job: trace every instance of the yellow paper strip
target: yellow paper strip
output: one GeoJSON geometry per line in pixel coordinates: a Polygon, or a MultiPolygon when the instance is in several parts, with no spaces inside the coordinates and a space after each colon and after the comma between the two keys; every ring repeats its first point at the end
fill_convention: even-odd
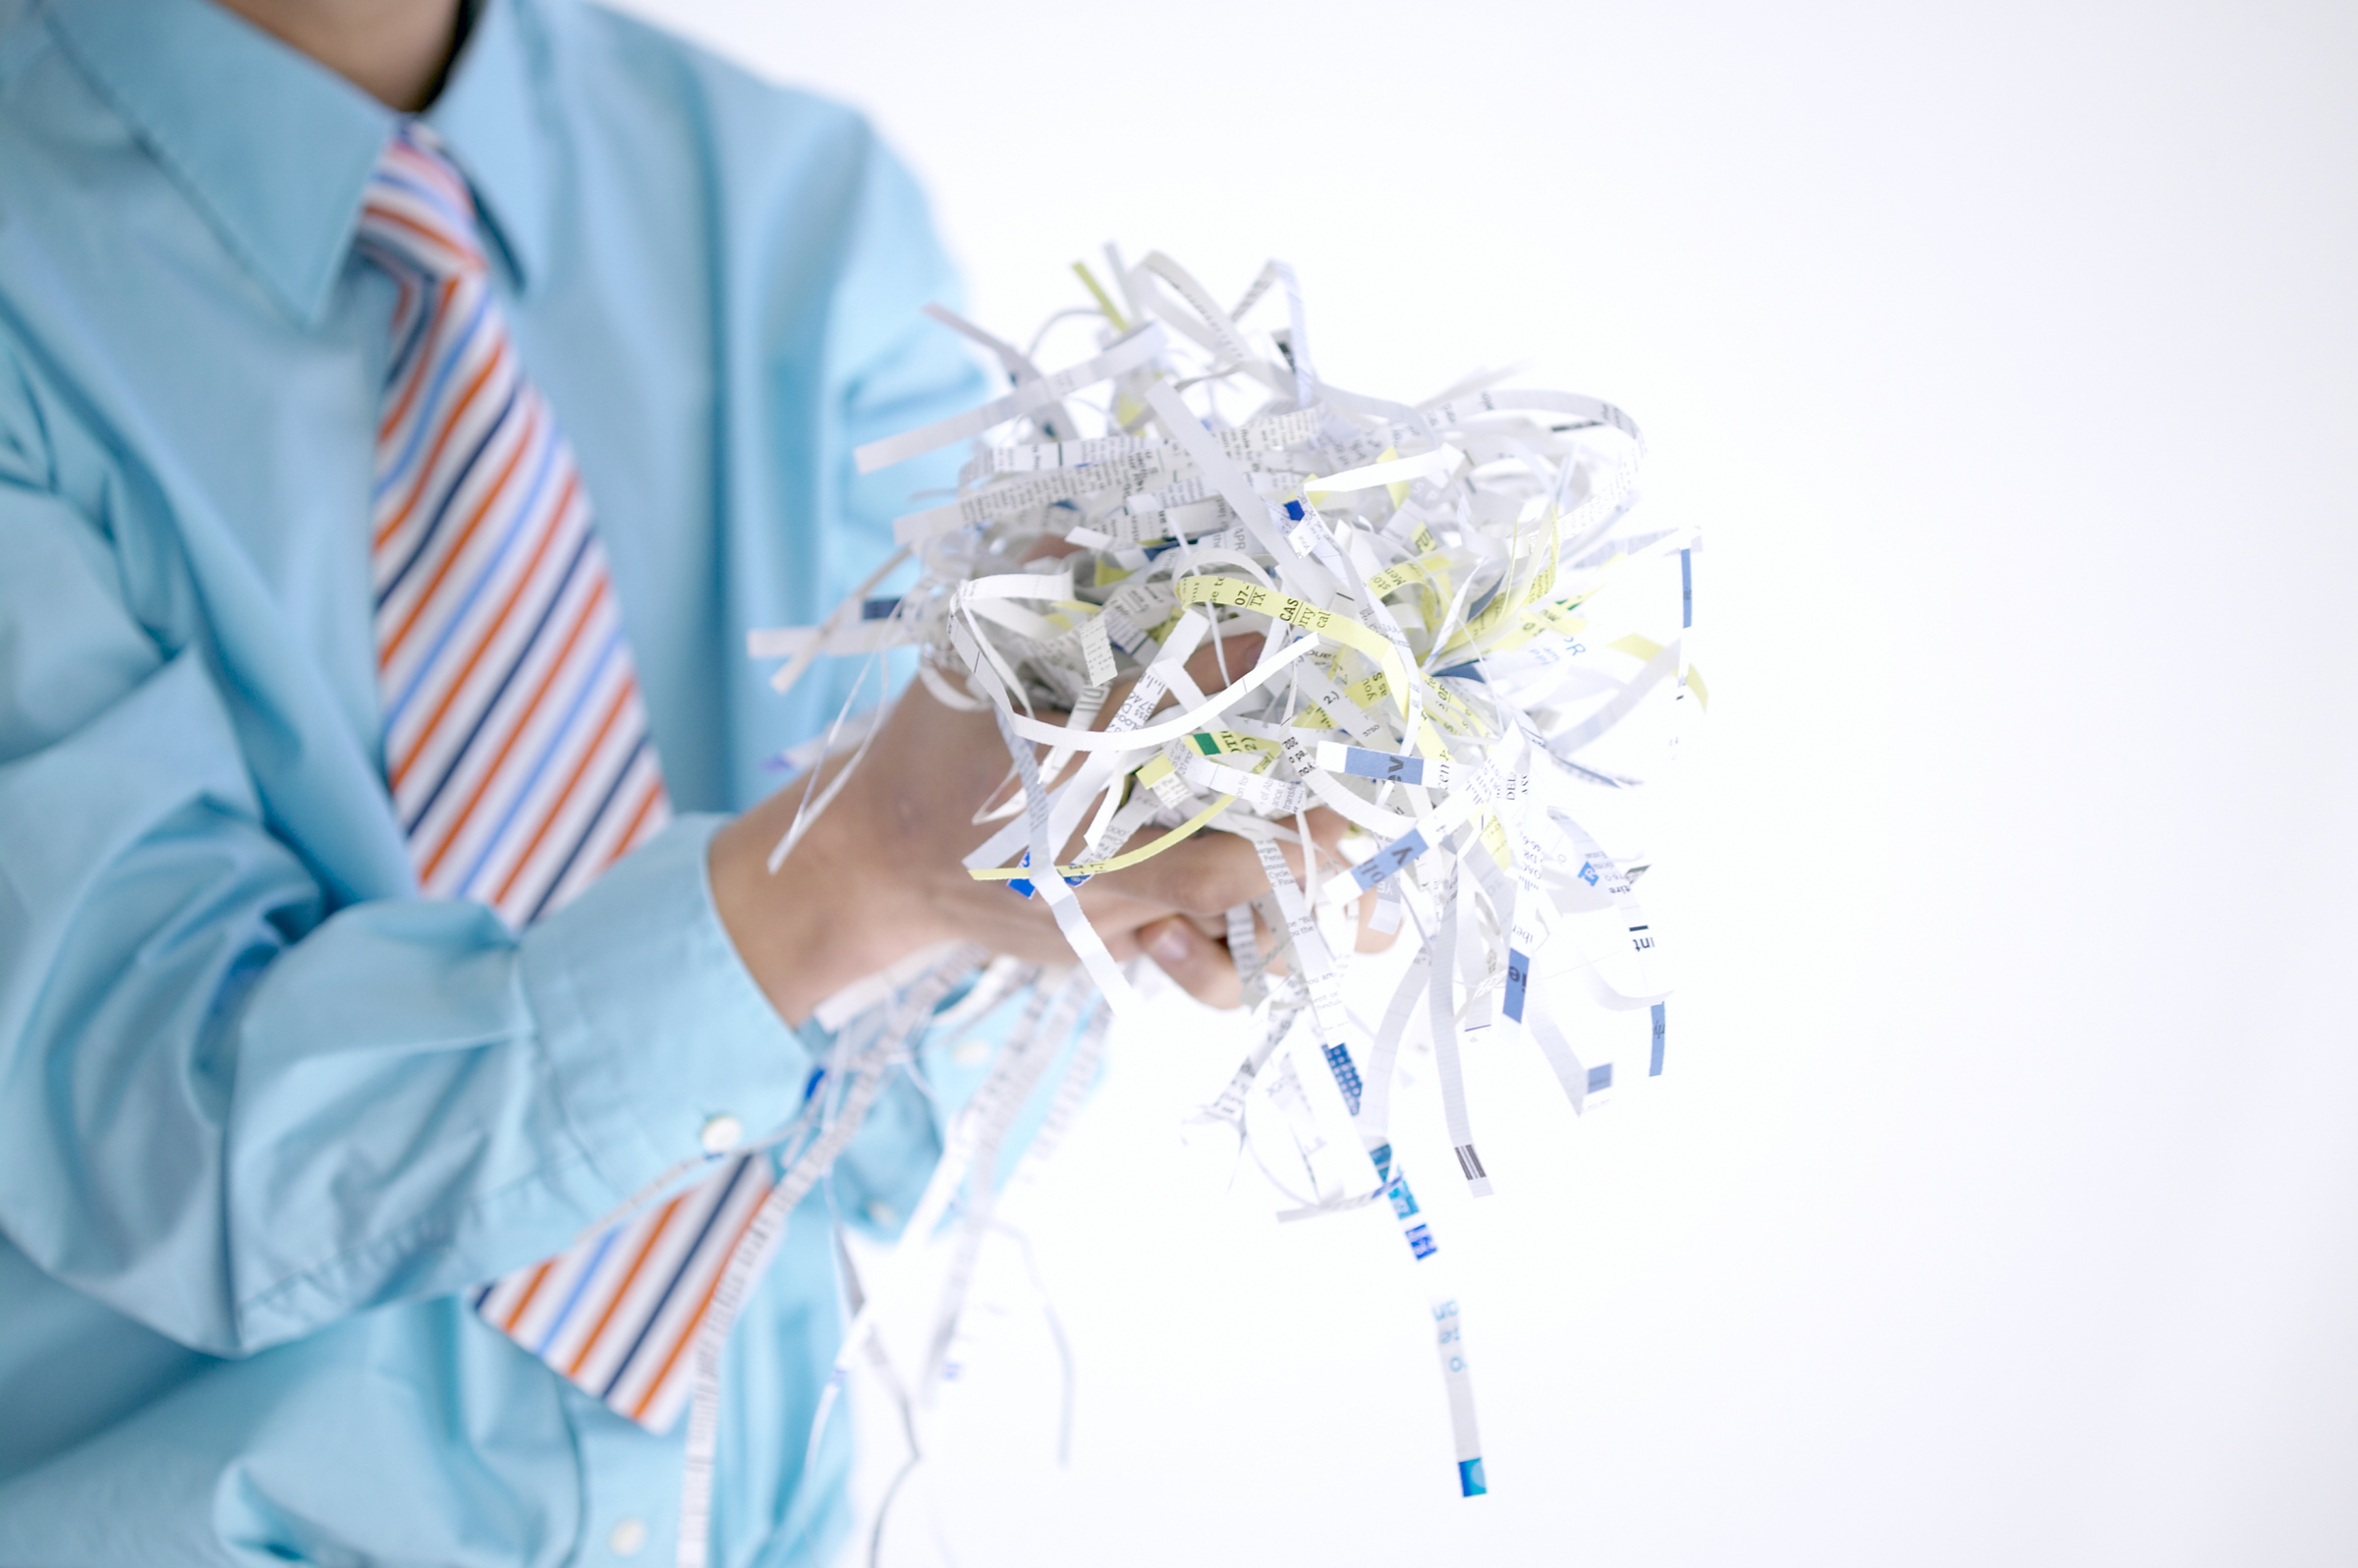
{"type": "MultiPolygon", "coordinates": [[[[1183,841],[1207,825],[1236,801],[1236,796],[1221,796],[1196,816],[1139,849],[1101,861],[1056,867],[1056,874],[1063,876],[1086,876],[1118,870],[1143,863],[1183,841]]],[[[979,880],[1006,880],[1035,877],[1035,868],[1019,866],[1012,868],[988,868],[969,870],[970,877],[979,880]]]]}
{"type": "Polygon", "coordinates": [[[1403,713],[1407,710],[1406,681],[1409,671],[1390,643],[1359,622],[1251,582],[1220,576],[1195,576],[1182,579],[1175,588],[1181,605],[1216,603],[1263,614],[1343,644],[1397,673],[1401,680],[1391,690],[1403,713]]]}

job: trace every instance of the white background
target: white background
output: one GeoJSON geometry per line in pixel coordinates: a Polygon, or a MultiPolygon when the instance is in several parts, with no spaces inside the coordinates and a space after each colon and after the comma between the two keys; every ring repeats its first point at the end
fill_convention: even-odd
{"type": "Polygon", "coordinates": [[[1420,1182],[1460,1263],[1493,1495],[1457,1501],[1424,1309],[1380,1218],[1278,1227],[1247,1182],[1229,1199],[1177,1156],[1174,1123],[1234,1067],[1234,1028],[1173,1006],[1168,1029],[1123,1038],[1106,1090],[1043,1186],[1017,1203],[1080,1362],[1073,1465],[1055,1467],[1052,1366],[1036,1312],[1011,1314],[941,1419],[934,1458],[884,1544],[887,1563],[1001,1564],[2346,1564],[2358,1547],[2358,1030],[2352,1023],[2350,588],[2358,578],[2358,10],[2346,6],[1332,5],[1207,0],[1167,7],[637,0],[760,71],[860,104],[929,184],[980,318],[1012,337],[1077,297],[1065,265],[1109,239],[1172,252],[1226,297],[1271,252],[1298,264],[1322,369],[1339,384],[1414,399],[1485,361],[1621,402],[1650,432],[1649,507],[1705,526],[1696,646],[1713,700],[1677,782],[1682,829],[1649,886],[1682,973],[1662,1083],[1578,1121],[1535,1062],[1476,1061],[1473,1105],[1500,1193],[1476,1206],[1430,1156],[1420,1182]]]}

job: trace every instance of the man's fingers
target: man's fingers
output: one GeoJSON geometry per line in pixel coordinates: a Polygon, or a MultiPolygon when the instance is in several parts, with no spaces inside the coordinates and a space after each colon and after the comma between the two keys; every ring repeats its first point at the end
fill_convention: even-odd
{"type": "Polygon", "coordinates": [[[1143,950],[1175,981],[1199,1000],[1217,1008],[1233,1008],[1241,999],[1241,984],[1227,947],[1206,935],[1184,917],[1170,917],[1139,928],[1137,935],[1143,950]]]}
{"type": "MultiPolygon", "coordinates": [[[[1219,690],[1251,670],[1259,658],[1263,639],[1261,633],[1222,635],[1216,644],[1209,638],[1183,665],[1191,680],[1207,693],[1219,690]]],[[[1134,675],[1114,684],[1092,726],[1102,731],[1115,716],[1137,682],[1134,675]]],[[[1043,714],[1048,721],[1062,723],[1062,714],[1043,714]]]]}
{"type": "Polygon", "coordinates": [[[1224,688],[1250,671],[1259,660],[1264,639],[1262,633],[1222,634],[1216,641],[1207,635],[1203,644],[1186,662],[1184,667],[1192,680],[1207,693],[1224,688]]]}
{"type": "MultiPolygon", "coordinates": [[[[1269,891],[1269,882],[1254,845],[1243,837],[1213,829],[1203,832],[1139,865],[1103,875],[1107,892],[1207,920],[1223,916],[1226,910],[1269,891]]],[[[1340,860],[1331,851],[1347,826],[1337,814],[1321,809],[1308,812],[1313,841],[1321,848],[1321,880],[1339,872],[1340,860]]],[[[1288,838],[1276,844],[1298,886],[1305,881],[1305,856],[1299,844],[1288,838]]],[[[1150,842],[1160,830],[1143,829],[1126,849],[1150,842]]]]}
{"type": "Polygon", "coordinates": [[[1340,860],[1335,851],[1351,825],[1337,812],[1325,807],[1314,807],[1307,812],[1306,815],[1311,837],[1328,861],[1340,860]]]}
{"type": "Polygon", "coordinates": [[[1135,867],[1104,874],[1111,892],[1178,914],[1209,919],[1267,890],[1267,882],[1253,845],[1229,833],[1204,832],[1135,867]]]}

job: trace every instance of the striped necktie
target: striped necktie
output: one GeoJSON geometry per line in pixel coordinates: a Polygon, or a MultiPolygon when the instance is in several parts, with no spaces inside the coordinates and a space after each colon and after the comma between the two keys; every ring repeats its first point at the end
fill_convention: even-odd
{"type": "MultiPolygon", "coordinates": [[[[560,905],[669,819],[669,807],[607,566],[573,454],[548,404],[524,372],[491,283],[470,188],[427,128],[411,121],[388,143],[366,192],[356,248],[397,282],[391,352],[376,436],[370,571],[387,783],[425,895],[482,901],[519,928],[560,905]]],[[[693,1343],[725,1261],[771,1185],[767,1156],[733,1157],[674,1201],[477,1291],[474,1305],[497,1327],[619,1412],[660,1430],[675,1418],[688,1390],[693,1343]]]]}

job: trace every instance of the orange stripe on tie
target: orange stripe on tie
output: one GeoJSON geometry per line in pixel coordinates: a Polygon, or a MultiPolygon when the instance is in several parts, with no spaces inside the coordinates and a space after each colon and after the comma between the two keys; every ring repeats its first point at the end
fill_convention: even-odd
{"type": "Polygon", "coordinates": [[[365,215],[368,222],[374,225],[388,225],[406,230],[443,251],[464,270],[479,270],[480,264],[473,254],[453,245],[445,232],[421,224],[389,206],[370,201],[365,215]]]}
{"type": "Polygon", "coordinates": [[[601,574],[555,653],[528,703],[504,736],[498,750],[485,768],[475,789],[436,847],[419,868],[420,882],[427,882],[460,836],[492,783],[499,779],[501,764],[529,727],[532,716],[559,677],[567,672],[568,656],[573,645],[607,593],[608,582],[601,574]]]}
{"type": "Polygon", "coordinates": [[[504,340],[493,345],[492,351],[460,397],[446,412],[429,451],[420,463],[406,498],[393,516],[381,525],[374,536],[374,547],[382,548],[407,521],[425,491],[439,458],[469,409],[491,375],[508,358],[509,347],[504,340]]]}
{"type": "Polygon", "coordinates": [[[525,427],[500,472],[448,547],[412,603],[411,609],[391,635],[379,641],[379,670],[388,668],[402,644],[431,603],[443,582],[455,568],[483,519],[505,496],[505,486],[529,448],[539,421],[527,410],[525,427]]]}
{"type": "Polygon", "coordinates": [[[419,733],[408,753],[394,764],[389,773],[389,783],[396,792],[419,757],[424,754],[440,725],[485,652],[496,643],[499,634],[561,531],[557,525],[571,504],[578,486],[578,473],[570,473],[550,527],[542,531],[524,569],[519,574],[509,593],[419,733]]]}
{"type": "Polygon", "coordinates": [[[598,750],[612,726],[636,693],[635,678],[627,673],[573,770],[557,795],[541,814],[541,819],[499,887],[488,900],[495,908],[503,903],[550,829],[561,816],[566,804],[596,757],[598,750]]]}
{"type": "Polygon", "coordinates": [[[568,1378],[578,1376],[648,1258],[665,1233],[688,1195],[682,1194],[669,1202],[661,1211],[651,1231],[631,1262],[594,1325],[590,1329],[577,1353],[563,1370],[568,1378]]]}
{"type": "Polygon", "coordinates": [[[500,1325],[503,1331],[513,1333],[560,1259],[552,1258],[541,1262],[533,1271],[521,1297],[500,1325]]]}
{"type": "Polygon", "coordinates": [[[765,1188],[753,1204],[721,1256],[721,1261],[702,1294],[695,1310],[681,1333],[676,1336],[669,1352],[630,1413],[633,1421],[643,1421],[650,1404],[666,1383],[679,1357],[696,1339],[702,1324],[712,1304],[719,1284],[726,1277],[729,1262],[735,1259],[747,1233],[764,1205],[771,1188],[765,1188]]]}
{"type": "MultiPolygon", "coordinates": [[[[457,279],[445,280],[436,292],[433,303],[420,306],[428,312],[429,318],[424,330],[426,341],[421,343],[401,392],[380,422],[377,433],[377,441],[380,448],[405,416],[413,399],[425,382],[425,367],[430,364],[434,326],[447,317],[449,307],[457,287],[457,279]]],[[[381,546],[381,536],[374,541],[381,546]]]]}

